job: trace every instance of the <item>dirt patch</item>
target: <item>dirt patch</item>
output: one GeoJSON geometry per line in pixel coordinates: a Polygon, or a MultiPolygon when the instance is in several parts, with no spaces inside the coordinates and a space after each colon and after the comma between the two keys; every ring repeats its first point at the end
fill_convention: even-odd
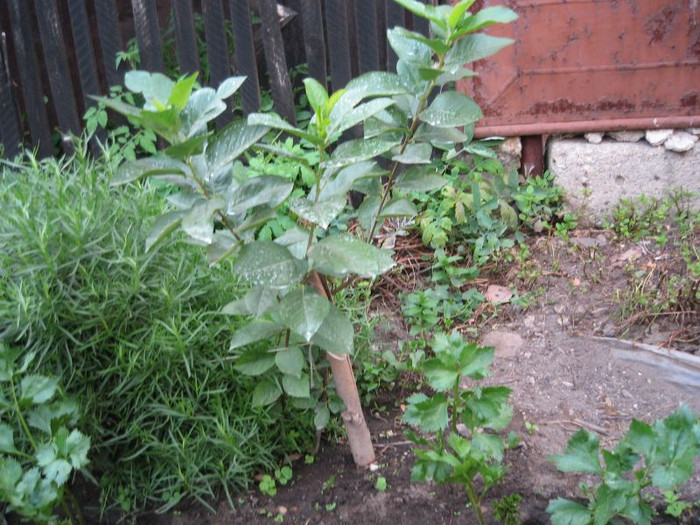
{"type": "MultiPolygon", "coordinates": [[[[625,432],[633,418],[649,421],[667,416],[683,403],[700,413],[700,359],[697,336],[700,323],[697,308],[661,315],[620,315],[625,292],[638,285],[635,275],[649,275],[653,268],[670,275],[674,270],[668,248],[655,248],[644,244],[616,243],[610,233],[585,231],[567,242],[555,237],[533,239],[529,244],[530,256],[519,264],[502,265],[478,283],[483,292],[491,285],[507,286],[519,300],[486,308],[476,320],[461,327],[468,337],[484,338],[497,349],[492,375],[484,383],[510,386],[515,413],[511,427],[522,439],[522,446],[509,452],[506,460],[510,470],[503,484],[493,489],[486,512],[492,520],[492,500],[513,493],[522,494],[522,523],[549,523],[545,509],[550,498],[576,496],[580,476],[560,473],[546,456],[563,451],[570,436],[580,428],[600,433],[602,446],[610,449],[625,432]],[[669,346],[683,351],[682,356],[668,351],[669,346]],[[641,347],[626,340],[642,341],[641,347]]],[[[385,523],[389,524],[474,523],[464,495],[457,487],[410,483],[412,452],[401,418],[402,401],[414,388],[409,384],[379,400],[380,412],[368,411],[367,416],[376,446],[378,470],[357,470],[346,444],[324,444],[312,464],[296,461],[291,485],[280,487],[273,498],[254,490],[234,501],[235,511],[225,502],[219,503],[217,515],[191,509],[176,515],[143,517],[139,523],[186,524],[270,523],[319,524],[351,523],[355,525],[385,523]],[[386,479],[386,490],[376,488],[379,475],[386,479]]],[[[378,332],[377,351],[396,347],[397,340],[409,337],[395,304],[377,313],[385,319],[378,332]]],[[[684,497],[691,502],[700,499],[700,480],[696,476],[685,488],[684,497]]],[[[413,277],[422,273],[419,262],[409,268],[413,277]]],[[[394,283],[411,281],[395,274],[389,277],[394,283]]]]}

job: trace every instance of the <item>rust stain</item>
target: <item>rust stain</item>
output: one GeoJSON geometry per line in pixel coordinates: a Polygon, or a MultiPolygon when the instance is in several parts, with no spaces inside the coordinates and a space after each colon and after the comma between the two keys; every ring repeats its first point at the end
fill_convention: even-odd
{"type": "Polygon", "coordinates": [[[662,9],[659,13],[649,18],[645,26],[646,31],[650,38],[649,44],[656,43],[664,41],[672,31],[672,27],[680,10],[680,6],[676,5],[668,5],[662,9]]]}
{"type": "Polygon", "coordinates": [[[529,108],[529,113],[533,115],[550,115],[582,113],[611,112],[611,111],[627,113],[635,111],[636,106],[628,100],[624,99],[603,99],[595,103],[578,103],[566,98],[562,98],[554,101],[542,102],[536,102],[529,108]]]}
{"type": "Polygon", "coordinates": [[[681,107],[685,108],[692,107],[697,107],[699,100],[700,92],[696,91],[691,91],[693,92],[688,92],[680,99],[680,103],[681,107]]]}

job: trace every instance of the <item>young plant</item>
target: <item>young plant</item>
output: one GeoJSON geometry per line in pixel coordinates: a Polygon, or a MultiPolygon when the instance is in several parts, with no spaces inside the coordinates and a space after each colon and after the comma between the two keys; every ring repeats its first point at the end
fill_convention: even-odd
{"type": "Polygon", "coordinates": [[[519,525],[522,523],[520,509],[519,507],[523,497],[519,493],[514,493],[509,495],[504,496],[499,500],[493,501],[494,517],[499,521],[505,525],[519,525]]]}
{"type": "Polygon", "coordinates": [[[75,499],[66,485],[74,471],[81,469],[87,465],[91,439],[76,429],[69,430],[78,420],[77,404],[61,395],[57,379],[27,372],[35,354],[28,353],[20,360],[20,353],[0,342],[0,500],[7,505],[7,509],[37,523],[54,523],[57,518],[53,511],[59,504],[70,523],[83,523],[82,515],[75,499]],[[67,494],[73,507],[72,511],[64,498],[67,494]]]}
{"type": "Polygon", "coordinates": [[[389,41],[398,56],[397,73],[367,73],[331,95],[313,78],[303,81],[313,115],[303,130],[272,114],[250,114],[247,123],[235,122],[215,134],[208,129],[211,121],[227,108],[224,100],[233,95],[245,79],[239,77],[228,78],[217,88],[194,89],[195,78],[191,75],[174,82],[161,75],[138,71],[127,74],[124,85],[144,99],[143,107],[105,98],[102,102],[160,136],[169,145],[162,153],[122,165],[115,183],[128,183],[147,177],[163,180],[180,188],[170,199],[175,209],[160,217],[146,244],[148,249],[178,227],[196,243],[205,246],[212,264],[232,255],[234,271],[252,287],[245,297],[229,305],[226,312],[253,316],[254,320],[235,334],[230,348],[240,372],[260,378],[253,400],[258,406],[274,403],[284,392],[305,407],[314,407],[320,428],[328,421],[329,405],[323,401],[326,389],[314,363],[316,356],[324,353],[332,370],[334,386],[345,407],[342,413],[355,463],[365,466],[374,460],[374,450],[362,410],[349,357],[353,350],[353,325],[333,303],[334,292],[361,279],[377,277],[394,266],[391,251],[373,246],[374,237],[387,217],[415,216],[416,208],[401,192],[436,189],[446,182],[429,167],[434,147],[456,150],[469,143],[481,111],[472,99],[450,88],[456,80],[475,75],[463,65],[489,56],[513,41],[477,33],[483,27],[515,20],[515,12],[497,5],[469,14],[473,0],[464,0],[452,6],[430,6],[414,0],[398,0],[399,4],[431,23],[433,39],[398,27],[389,31],[389,41]],[[305,166],[314,177],[311,189],[295,197],[295,181],[275,175],[250,175],[238,157],[264,137],[270,128],[297,137],[315,150],[318,161],[272,144],[258,144],[258,148],[293,159],[305,166]],[[258,239],[258,230],[277,217],[276,209],[285,205],[298,224],[273,241],[258,239]],[[347,194],[352,188],[366,196],[356,213],[348,204],[347,194]],[[345,132],[361,124],[365,138],[340,141],[345,132]],[[342,222],[351,216],[359,222],[358,235],[346,233],[342,222]],[[255,343],[272,338],[278,344],[274,351],[261,350],[255,343]],[[384,156],[390,167],[384,171],[377,160],[384,156]]]}
{"type": "Polygon", "coordinates": [[[575,525],[606,524],[617,518],[626,518],[637,524],[650,524],[655,513],[649,502],[649,496],[644,490],[650,486],[669,491],[675,491],[692,477],[695,459],[700,456],[700,424],[696,415],[684,406],[670,416],[651,425],[641,421],[633,420],[628,431],[613,451],[602,450],[603,465],[600,461],[599,439],[597,434],[582,430],[573,435],[564,454],[551,456],[550,460],[556,463],[559,470],[566,472],[580,472],[600,476],[601,482],[595,486],[581,485],[584,497],[588,499],[587,505],[561,498],[551,501],[547,509],[554,525],[571,524],[575,525]]]}
{"type": "Polygon", "coordinates": [[[412,480],[417,481],[433,480],[438,483],[451,483],[463,486],[479,524],[486,522],[480,506],[488,490],[502,479],[506,471],[502,463],[505,446],[504,441],[500,436],[487,430],[502,431],[510,422],[512,415],[512,407],[506,403],[511,389],[501,386],[477,387],[466,389],[462,386],[465,379],[481,380],[489,374],[488,368],[493,360],[493,349],[479,347],[473,343],[467,344],[457,332],[450,335],[438,334],[433,341],[434,358],[423,361],[420,368],[431,388],[437,392],[432,397],[418,392],[408,398],[404,421],[419,428],[424,433],[432,434],[432,438],[422,437],[411,431],[407,432],[408,438],[422,447],[413,450],[417,458],[412,471],[412,480]]]}

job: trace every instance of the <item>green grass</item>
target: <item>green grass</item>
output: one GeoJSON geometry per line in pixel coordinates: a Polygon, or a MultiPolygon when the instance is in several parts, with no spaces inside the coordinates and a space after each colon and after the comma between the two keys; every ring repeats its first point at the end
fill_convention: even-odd
{"type": "Polygon", "coordinates": [[[117,506],[128,512],[150,507],[166,510],[184,498],[193,497],[204,503],[224,492],[246,487],[254,472],[273,470],[282,454],[306,447],[313,438],[313,416],[279,406],[267,409],[251,408],[252,380],[235,372],[226,352],[238,319],[217,314],[218,309],[240,293],[240,287],[227,263],[209,270],[202,251],[174,237],[147,254],[143,246],[153,217],[161,213],[165,199],[156,189],[110,189],[109,183],[114,165],[105,160],[89,161],[80,153],[71,159],[38,161],[29,155],[19,164],[5,165],[0,173],[0,320],[0,339],[37,354],[38,370],[59,376],[68,394],[78,401],[82,414],[81,426],[93,439],[90,470],[100,483],[103,509],[117,506]]]}

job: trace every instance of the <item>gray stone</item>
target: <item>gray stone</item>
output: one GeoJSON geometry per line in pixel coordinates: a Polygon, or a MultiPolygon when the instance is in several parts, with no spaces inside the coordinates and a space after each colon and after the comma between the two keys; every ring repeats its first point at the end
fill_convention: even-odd
{"type": "Polygon", "coordinates": [[[689,133],[681,131],[676,131],[664,143],[664,147],[668,150],[680,153],[690,151],[698,140],[698,137],[689,133]]]}
{"type": "Polygon", "coordinates": [[[644,137],[644,131],[616,131],[614,132],[608,132],[607,135],[615,140],[619,142],[628,142],[632,143],[637,142],[644,137]]]}
{"type": "Polygon", "coordinates": [[[587,141],[594,144],[598,144],[602,142],[604,135],[604,133],[586,133],[584,136],[587,141]]]}
{"type": "Polygon", "coordinates": [[[605,238],[599,239],[601,238],[579,237],[574,237],[570,239],[570,243],[574,245],[580,246],[586,248],[593,248],[605,245],[607,242],[605,238]]]}
{"type": "Polygon", "coordinates": [[[647,141],[653,146],[658,146],[664,143],[673,133],[673,129],[657,129],[655,130],[646,130],[645,137],[647,141]]]}
{"type": "Polygon", "coordinates": [[[687,131],[692,134],[698,136],[696,135],[700,135],[700,128],[688,128],[687,131]]]}
{"type": "Polygon", "coordinates": [[[482,346],[494,346],[494,354],[496,357],[507,358],[514,358],[524,343],[522,337],[517,334],[512,332],[495,331],[486,335],[481,342],[482,346]]]}
{"type": "Polygon", "coordinates": [[[505,139],[503,143],[497,148],[496,153],[498,158],[507,170],[514,168],[518,171],[521,166],[522,146],[520,137],[510,137],[505,139]]]}
{"type": "MultiPolygon", "coordinates": [[[[693,149],[682,155],[659,148],[652,147],[646,142],[629,143],[608,141],[595,145],[584,140],[558,138],[550,140],[548,147],[548,169],[556,176],[556,183],[564,188],[567,211],[579,214],[581,224],[592,224],[599,225],[608,220],[614,207],[622,198],[635,198],[643,194],[652,197],[661,197],[680,187],[689,192],[700,193],[700,142],[696,142],[693,149]]],[[[700,198],[696,197],[689,202],[695,209],[700,209],[700,198]]]]}

